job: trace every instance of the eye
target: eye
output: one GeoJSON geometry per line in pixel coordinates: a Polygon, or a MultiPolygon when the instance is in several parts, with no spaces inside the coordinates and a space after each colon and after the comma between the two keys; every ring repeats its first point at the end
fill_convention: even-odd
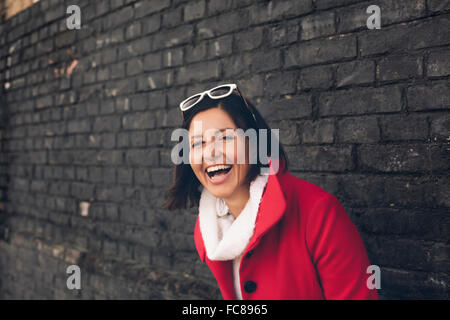
{"type": "Polygon", "coordinates": [[[221,140],[233,140],[234,138],[234,136],[226,135],[228,136],[223,136],[222,135],[221,140]]]}
{"type": "Polygon", "coordinates": [[[203,144],[203,141],[196,141],[198,142],[194,142],[192,145],[192,148],[194,148],[198,147],[203,144]]]}

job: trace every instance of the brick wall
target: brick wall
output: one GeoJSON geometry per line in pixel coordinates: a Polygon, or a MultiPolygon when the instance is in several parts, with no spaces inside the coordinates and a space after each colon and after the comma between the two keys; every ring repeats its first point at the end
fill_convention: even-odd
{"type": "Polygon", "coordinates": [[[237,82],[245,95],[253,101],[274,129],[278,127],[295,175],[316,184],[338,197],[359,229],[372,263],[381,266],[381,298],[450,298],[449,193],[450,23],[450,1],[436,0],[319,0],[287,1],[228,0],[163,0],[141,1],[125,0],[69,1],[42,0],[0,25],[0,298],[53,299],[79,298],[198,299],[222,297],[208,268],[200,262],[194,246],[193,233],[197,210],[168,212],[160,208],[171,180],[171,131],[182,123],[177,104],[186,96],[224,82],[237,82]],[[82,291],[66,289],[66,267],[74,263],[81,267],[82,291]],[[67,30],[65,22],[67,5],[76,3],[81,9],[81,30],[67,30]],[[366,8],[374,3],[381,7],[382,29],[368,30],[366,8]]]}

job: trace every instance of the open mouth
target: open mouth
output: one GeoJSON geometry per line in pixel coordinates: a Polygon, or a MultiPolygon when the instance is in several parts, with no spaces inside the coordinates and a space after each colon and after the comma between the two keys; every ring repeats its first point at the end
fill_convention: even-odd
{"type": "Polygon", "coordinates": [[[205,171],[211,179],[216,178],[220,176],[225,175],[232,169],[232,165],[216,165],[214,166],[208,167],[205,171]]]}

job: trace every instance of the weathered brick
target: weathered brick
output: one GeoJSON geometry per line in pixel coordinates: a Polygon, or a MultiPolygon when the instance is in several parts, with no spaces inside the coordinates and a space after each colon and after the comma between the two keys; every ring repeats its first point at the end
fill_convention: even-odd
{"type": "Polygon", "coordinates": [[[318,39],[307,42],[294,45],[287,49],[285,53],[285,67],[298,66],[304,66],[326,62],[330,62],[347,58],[351,58],[356,56],[356,37],[348,35],[347,36],[331,37],[324,39],[318,39]]]}
{"type": "Polygon", "coordinates": [[[444,51],[440,51],[431,53],[428,58],[427,65],[427,76],[431,77],[440,76],[446,76],[450,75],[450,59],[448,59],[450,53],[449,49],[444,51]]]}
{"type": "Polygon", "coordinates": [[[247,68],[254,72],[263,71],[267,71],[280,68],[281,64],[281,54],[279,50],[273,50],[268,52],[260,52],[258,51],[249,55],[248,54],[249,60],[249,64],[247,68]]]}
{"type": "Polygon", "coordinates": [[[371,113],[393,112],[400,111],[402,107],[402,99],[401,88],[394,86],[388,86],[390,87],[372,88],[363,88],[357,89],[341,90],[331,93],[324,93],[319,96],[319,114],[323,116],[328,115],[351,115],[371,113]]]}
{"type": "Polygon", "coordinates": [[[301,40],[309,40],[318,37],[335,34],[335,15],[333,11],[327,11],[319,14],[311,15],[306,16],[301,19],[301,40]]]}
{"type": "Polygon", "coordinates": [[[380,131],[376,117],[371,116],[369,117],[357,117],[345,118],[338,121],[337,128],[337,142],[349,143],[374,143],[380,141],[380,131]]]}
{"type": "Polygon", "coordinates": [[[291,170],[320,171],[334,171],[339,172],[352,170],[354,167],[352,155],[352,150],[350,146],[341,147],[329,146],[298,146],[296,147],[286,147],[286,151],[290,160],[291,170]],[[293,156],[295,155],[302,155],[300,156],[293,156]]]}
{"type": "Polygon", "coordinates": [[[161,26],[161,16],[156,14],[157,15],[153,15],[147,18],[142,21],[142,33],[146,35],[146,34],[153,33],[159,30],[161,26]]]}
{"type": "Polygon", "coordinates": [[[140,113],[128,114],[123,116],[122,119],[122,125],[124,129],[150,129],[155,127],[156,123],[154,114],[149,112],[138,112],[140,113]]]}
{"type": "Polygon", "coordinates": [[[439,31],[450,29],[450,20],[448,16],[444,16],[433,19],[421,20],[418,22],[402,24],[398,26],[392,26],[384,28],[375,32],[368,32],[362,35],[359,40],[359,49],[362,56],[378,54],[401,52],[408,52],[411,50],[418,49],[440,45],[444,45],[450,43],[450,35],[439,31]],[[436,35],[430,38],[430,34],[436,35]]]}
{"type": "Polygon", "coordinates": [[[314,0],[315,4],[318,9],[325,9],[333,7],[337,7],[341,6],[348,5],[360,2],[362,2],[365,0],[314,0]]]}
{"type": "Polygon", "coordinates": [[[409,56],[403,57],[389,56],[389,57],[382,59],[379,63],[377,67],[377,78],[382,81],[392,80],[396,80],[412,78],[416,78],[420,77],[423,73],[422,66],[422,57],[409,56]]]}
{"type": "Polygon", "coordinates": [[[185,84],[191,81],[201,81],[214,79],[219,77],[220,65],[215,61],[210,62],[203,62],[196,64],[180,67],[177,73],[177,82],[181,84],[185,84]]]}
{"type": "Polygon", "coordinates": [[[132,76],[141,73],[143,70],[144,65],[142,59],[136,58],[135,58],[126,62],[127,68],[126,66],[126,70],[127,76],[132,76]]]}
{"type": "Polygon", "coordinates": [[[170,6],[170,0],[155,0],[151,2],[143,1],[139,1],[134,4],[135,18],[138,18],[143,17],[162,10],[170,6]]]}
{"type": "MultiPolygon", "coordinates": [[[[378,5],[381,10],[381,29],[385,25],[419,18],[426,15],[426,9],[425,0],[408,0],[398,1],[382,0],[372,4],[378,5]]],[[[359,4],[349,7],[345,7],[337,10],[338,28],[338,32],[348,32],[362,28],[367,29],[367,20],[370,15],[366,11],[370,4],[365,3],[359,4]]]]}
{"type": "Polygon", "coordinates": [[[256,106],[271,127],[280,130],[280,140],[289,156],[289,171],[337,196],[361,233],[372,263],[382,266],[382,298],[447,299],[450,262],[448,258],[449,219],[446,214],[450,205],[448,141],[450,137],[448,115],[450,103],[448,79],[449,1],[428,0],[380,1],[346,0],[276,1],[236,0],[106,0],[79,2],[82,10],[82,30],[66,30],[64,4],[55,0],[41,1],[8,19],[0,28],[0,77],[4,91],[0,101],[0,198],[9,198],[0,208],[6,219],[0,229],[0,299],[208,299],[222,297],[206,265],[196,255],[193,234],[198,208],[169,212],[161,208],[173,179],[171,132],[183,124],[178,104],[189,95],[225,82],[236,82],[244,95],[256,106]],[[69,263],[82,267],[82,290],[64,291],[66,279],[64,271],[69,263]],[[368,4],[380,5],[382,30],[366,30],[368,4]],[[81,216],[80,202],[90,202],[88,216],[81,216]]]}
{"type": "Polygon", "coordinates": [[[295,93],[296,87],[297,72],[278,72],[266,74],[265,79],[265,90],[264,90],[267,95],[273,95],[277,96],[285,94],[291,94],[295,93]]]}
{"type": "Polygon", "coordinates": [[[435,82],[428,85],[424,85],[411,87],[407,89],[408,109],[415,111],[437,109],[448,109],[450,104],[450,84],[447,82],[435,82]]]}
{"type": "Polygon", "coordinates": [[[299,90],[303,90],[315,88],[328,88],[333,85],[334,77],[334,67],[328,66],[318,66],[316,67],[304,68],[300,70],[298,78],[298,82],[297,86],[299,90]]]}
{"type": "Polygon", "coordinates": [[[261,27],[255,27],[257,28],[252,28],[247,31],[240,32],[236,34],[235,38],[236,46],[238,51],[242,51],[251,50],[257,48],[262,44],[263,40],[263,28],[261,27]]]}
{"type": "Polygon", "coordinates": [[[127,27],[125,31],[125,37],[127,40],[135,38],[141,35],[141,30],[142,30],[140,22],[134,22],[134,23],[128,26],[127,27]]]}
{"type": "Polygon", "coordinates": [[[208,57],[210,58],[215,57],[220,57],[230,55],[232,52],[233,37],[230,35],[225,35],[212,40],[209,43],[209,53],[208,57]]]}
{"type": "Polygon", "coordinates": [[[335,121],[332,119],[320,119],[315,121],[308,120],[301,123],[302,139],[302,143],[314,143],[318,144],[323,143],[334,143],[335,121]]]}
{"type": "Polygon", "coordinates": [[[182,23],[183,17],[183,12],[182,7],[177,8],[177,9],[166,12],[162,15],[162,26],[165,27],[174,27],[182,23]]]}
{"type": "Polygon", "coordinates": [[[419,172],[430,169],[431,164],[429,158],[429,151],[426,145],[415,144],[413,145],[361,145],[359,152],[359,165],[364,170],[375,170],[385,172],[419,172]]]}
{"type": "Polygon", "coordinates": [[[266,99],[257,104],[257,107],[261,114],[265,119],[277,120],[292,119],[299,119],[309,117],[311,117],[312,113],[312,101],[311,96],[305,95],[300,96],[286,96],[281,99],[272,100],[266,99]]]}
{"type": "Polygon", "coordinates": [[[375,80],[375,62],[368,60],[362,61],[355,61],[344,63],[337,65],[336,72],[336,83],[338,87],[355,84],[373,83],[375,80]]]}
{"type": "Polygon", "coordinates": [[[431,118],[431,137],[432,141],[436,141],[440,140],[445,141],[449,141],[450,139],[450,118],[449,114],[436,114],[438,115],[433,115],[431,118]]]}
{"type": "Polygon", "coordinates": [[[249,17],[250,24],[257,24],[270,21],[277,20],[293,16],[300,15],[307,13],[312,11],[312,0],[306,0],[304,1],[297,1],[293,2],[285,1],[272,1],[264,3],[257,3],[250,7],[249,12],[250,16],[249,17]]]}
{"type": "Polygon", "coordinates": [[[239,89],[246,99],[252,98],[256,96],[262,96],[264,93],[264,81],[262,76],[260,75],[255,75],[251,77],[243,79],[239,81],[239,89]]]}
{"type": "Polygon", "coordinates": [[[397,115],[385,118],[384,117],[380,118],[380,123],[383,140],[387,141],[406,140],[420,140],[425,141],[428,137],[428,130],[429,126],[427,117],[420,115],[408,114],[410,115],[397,115]]]}
{"type": "Polygon", "coordinates": [[[184,55],[183,50],[180,48],[173,48],[175,49],[170,49],[166,51],[162,54],[163,66],[167,67],[178,66],[182,64],[184,55]]]}
{"type": "Polygon", "coordinates": [[[186,26],[182,26],[159,32],[152,39],[148,38],[146,39],[142,39],[142,41],[146,41],[147,45],[151,45],[152,50],[155,50],[172,47],[176,45],[185,44],[191,41],[194,34],[193,27],[190,25],[186,26]]]}
{"type": "Polygon", "coordinates": [[[118,11],[111,14],[111,13],[106,16],[102,21],[103,21],[103,25],[102,26],[103,30],[110,30],[116,27],[117,26],[130,21],[133,19],[134,12],[133,8],[129,7],[124,7],[118,11]]]}
{"type": "Polygon", "coordinates": [[[427,0],[428,2],[428,9],[433,12],[440,12],[450,10],[450,4],[448,0],[427,0]]]}
{"type": "Polygon", "coordinates": [[[121,121],[119,116],[115,115],[109,115],[111,116],[106,116],[96,117],[93,124],[93,132],[99,132],[112,131],[114,132],[120,129],[121,121]]]}
{"type": "Polygon", "coordinates": [[[227,11],[232,8],[234,0],[211,0],[207,2],[208,12],[210,15],[214,15],[222,12],[227,11]]]}
{"type": "Polygon", "coordinates": [[[185,6],[184,11],[184,20],[186,21],[190,21],[198,19],[204,16],[206,7],[205,0],[199,0],[201,1],[190,2],[185,6]]]}
{"type": "Polygon", "coordinates": [[[207,55],[207,49],[208,51],[207,42],[203,41],[199,43],[194,45],[190,45],[186,46],[185,53],[185,59],[186,63],[190,63],[200,61],[205,59],[207,55]]]}
{"type": "Polygon", "coordinates": [[[248,25],[248,13],[243,10],[238,10],[224,13],[218,16],[213,17],[201,20],[197,25],[198,31],[198,35],[201,39],[210,38],[241,29],[248,25]]]}

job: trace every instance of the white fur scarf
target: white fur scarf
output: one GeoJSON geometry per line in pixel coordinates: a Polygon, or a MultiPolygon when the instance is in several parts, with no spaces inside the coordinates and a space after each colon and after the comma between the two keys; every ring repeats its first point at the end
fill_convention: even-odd
{"type": "Polygon", "coordinates": [[[200,228],[208,258],[211,260],[231,260],[236,258],[242,254],[249,242],[254,231],[255,223],[262,195],[268,180],[268,175],[258,175],[250,184],[250,198],[243,210],[236,219],[230,214],[228,214],[228,208],[223,199],[217,198],[212,195],[204,187],[202,191],[199,206],[199,218],[200,228]]]}

